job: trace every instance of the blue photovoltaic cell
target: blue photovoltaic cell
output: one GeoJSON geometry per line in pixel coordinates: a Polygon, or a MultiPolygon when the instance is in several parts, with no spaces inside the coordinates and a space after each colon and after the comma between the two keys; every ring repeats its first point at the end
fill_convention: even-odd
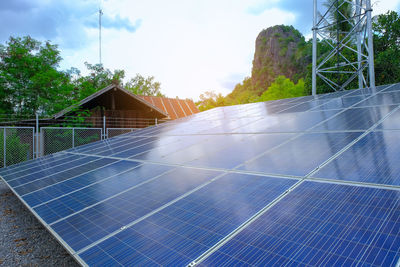
{"type": "Polygon", "coordinates": [[[241,127],[245,127],[250,124],[263,118],[258,116],[257,117],[243,118],[238,119],[229,121],[224,121],[218,126],[213,128],[209,128],[205,130],[199,132],[199,133],[206,134],[214,134],[227,133],[231,133],[235,130],[241,127]]]}
{"type": "Polygon", "coordinates": [[[288,109],[281,111],[281,113],[282,113],[303,112],[308,111],[319,106],[331,101],[331,99],[315,99],[314,101],[304,102],[306,103],[301,103],[288,109]]]}
{"type": "Polygon", "coordinates": [[[118,138],[111,138],[96,142],[91,143],[66,150],[66,152],[85,153],[95,153],[100,150],[111,149],[124,145],[128,143],[139,141],[146,140],[151,137],[133,137],[129,136],[125,137],[121,136],[118,136],[118,138]]]}
{"type": "MultiPolygon", "coordinates": [[[[197,144],[209,139],[210,136],[201,135],[197,136],[170,136],[166,137],[161,135],[157,141],[153,143],[123,151],[114,155],[114,156],[124,158],[147,159],[149,158],[149,155],[154,155],[154,159],[152,156],[152,161],[156,161],[157,156],[175,152],[197,144]]],[[[210,137],[215,137],[214,135],[210,137]]]]}
{"type": "Polygon", "coordinates": [[[18,177],[13,175],[5,176],[10,186],[14,186],[15,187],[30,183],[48,176],[54,175],[56,173],[62,172],[68,170],[73,169],[78,166],[86,164],[99,159],[98,157],[86,156],[78,156],[68,161],[59,162],[62,164],[52,164],[52,162],[45,168],[46,166],[41,165],[36,168],[30,169],[23,173],[19,173],[18,177]],[[11,177],[13,179],[7,179],[11,177]]]}
{"type": "Polygon", "coordinates": [[[400,195],[398,191],[362,187],[311,182],[305,182],[281,200],[269,210],[203,261],[200,266],[244,266],[248,265],[269,266],[300,265],[305,266],[394,266],[400,257],[400,195]]]}
{"type": "Polygon", "coordinates": [[[288,103],[288,104],[277,105],[271,106],[266,106],[266,110],[268,111],[268,114],[275,115],[287,109],[293,108],[294,107],[298,105],[297,103],[292,104],[288,103]]]}
{"type": "MultiPolygon", "coordinates": [[[[193,160],[185,163],[186,165],[202,167],[208,167],[228,169],[232,169],[245,162],[271,149],[296,136],[295,134],[271,134],[267,136],[263,135],[244,135],[236,136],[238,140],[231,143],[233,144],[211,153],[205,153],[193,160]]],[[[184,153],[181,153],[182,157],[184,157],[184,153]]]]}
{"type": "Polygon", "coordinates": [[[125,139],[121,142],[117,144],[113,144],[112,146],[105,145],[101,147],[97,147],[97,148],[83,153],[91,154],[95,155],[104,156],[110,156],[120,152],[126,150],[147,144],[151,144],[153,142],[157,140],[157,138],[155,137],[132,137],[129,139],[125,139]]]}
{"type": "Polygon", "coordinates": [[[266,117],[233,131],[235,133],[257,133],[280,132],[293,132],[304,131],[330,118],[338,113],[338,111],[334,111],[329,111],[314,112],[300,113],[284,113],[266,117]]]}
{"type": "Polygon", "coordinates": [[[27,175],[40,172],[51,172],[51,168],[62,168],[62,165],[73,161],[85,158],[85,156],[81,156],[68,154],[52,154],[39,159],[34,161],[30,161],[19,163],[21,164],[12,165],[6,168],[0,169],[0,173],[5,181],[9,181],[20,178],[27,175]]]}
{"type": "MultiPolygon", "coordinates": [[[[36,210],[47,223],[55,221],[57,215],[62,216],[70,215],[76,210],[81,212],[77,213],[72,216],[57,222],[51,225],[52,229],[76,251],[80,250],[96,241],[160,207],[177,198],[189,191],[209,181],[221,173],[213,171],[198,170],[194,171],[186,168],[180,168],[162,175],[158,178],[141,185],[84,210],[91,202],[86,205],[84,201],[89,197],[97,197],[97,191],[91,192],[86,190],[81,193],[77,193],[75,198],[69,198],[67,203],[61,202],[49,204],[45,204],[36,210]],[[59,205],[54,209],[51,208],[56,204],[59,205]],[[65,208],[60,207],[67,204],[65,208]]],[[[154,173],[147,177],[143,176],[142,180],[154,178],[154,173]]],[[[130,189],[125,184],[122,189],[130,189]]],[[[135,179],[134,173],[131,177],[135,179]]],[[[154,168],[153,165],[148,168],[154,168]]]]}
{"type": "Polygon", "coordinates": [[[348,109],[343,112],[312,129],[316,131],[341,130],[366,130],[375,125],[378,121],[382,119],[394,109],[398,106],[378,106],[380,107],[356,108],[348,109]]]}
{"type": "Polygon", "coordinates": [[[313,175],[315,177],[351,181],[356,181],[380,184],[395,185],[400,185],[400,132],[392,131],[393,132],[384,131],[382,132],[372,132],[368,134],[331,162],[313,175]]]}
{"type": "Polygon", "coordinates": [[[320,99],[331,99],[340,97],[344,97],[350,95],[351,93],[351,91],[347,90],[343,91],[341,91],[329,93],[323,94],[317,96],[319,100],[320,99]]]}
{"type": "Polygon", "coordinates": [[[396,84],[389,86],[384,86],[386,87],[382,90],[380,91],[384,92],[399,91],[400,91],[400,84],[396,84]]]}
{"type": "MultiPolygon", "coordinates": [[[[313,96],[302,96],[304,97],[291,98],[287,99],[290,104],[298,104],[311,101],[312,100],[317,99],[313,96]]],[[[270,102],[265,102],[267,103],[272,102],[274,101],[268,101],[270,102]]]]}
{"type": "Polygon", "coordinates": [[[246,162],[237,169],[243,170],[254,171],[273,174],[280,174],[300,176],[306,175],[359,136],[362,134],[356,132],[354,133],[323,133],[305,134],[275,149],[271,150],[264,155],[252,161],[246,162]]]}
{"type": "MultiPolygon", "coordinates": [[[[114,159],[100,158],[92,158],[92,160],[78,165],[73,168],[68,169],[56,172],[53,171],[54,174],[49,175],[45,175],[37,179],[33,179],[29,182],[14,187],[14,189],[19,195],[24,195],[43,188],[63,181],[71,178],[85,173],[101,167],[108,164],[118,161],[114,159]]],[[[12,181],[11,180],[10,185],[12,181]]]]}
{"type": "MultiPolygon", "coordinates": [[[[104,166],[94,170],[78,176],[50,186],[34,192],[24,195],[23,198],[30,206],[34,207],[40,204],[62,196],[70,193],[76,190],[82,189],[84,187],[94,183],[97,183],[103,180],[125,172],[138,166],[140,163],[129,161],[119,161],[108,165],[104,166]]],[[[117,178],[120,179],[120,176],[117,178]]]]}
{"type": "Polygon", "coordinates": [[[348,108],[361,101],[366,99],[366,96],[354,96],[350,97],[343,97],[332,99],[328,102],[322,105],[316,107],[311,110],[311,111],[320,110],[341,109],[348,108]]]}
{"type": "Polygon", "coordinates": [[[37,166],[48,161],[51,161],[59,159],[64,157],[65,158],[72,156],[67,154],[61,153],[56,153],[58,154],[53,154],[45,156],[38,159],[29,160],[16,164],[8,166],[4,168],[0,168],[0,175],[9,175],[15,172],[13,171],[17,169],[17,172],[30,168],[37,166]]]}
{"type": "Polygon", "coordinates": [[[357,107],[372,106],[383,105],[387,105],[400,104],[400,91],[395,91],[397,92],[386,92],[388,93],[383,92],[372,96],[364,101],[355,106],[357,107]]]}
{"type": "MultiPolygon", "coordinates": [[[[213,136],[209,136],[206,140],[181,149],[176,148],[175,151],[165,151],[157,150],[148,152],[131,158],[136,159],[150,160],[165,163],[178,164],[193,165],[200,166],[226,168],[237,162],[233,167],[243,162],[243,160],[253,157],[273,147],[278,145],[293,135],[272,135],[267,138],[264,136],[240,135],[217,135],[213,136]],[[234,161],[228,163],[224,163],[225,151],[235,151],[236,154],[240,153],[234,161]],[[209,157],[216,160],[209,165],[204,165],[209,161],[209,157]],[[243,147],[244,151],[240,151],[243,147]],[[253,148],[252,152],[249,148],[253,148]]],[[[235,155],[230,156],[235,157],[235,155]]]]}
{"type": "Polygon", "coordinates": [[[227,174],[203,188],[171,205],[159,212],[80,254],[80,255],[89,265],[96,266],[108,265],[143,266],[158,264],[164,266],[185,266],[195,259],[253,215],[260,210],[294,184],[296,180],[235,174],[227,174]],[[107,257],[96,257],[100,254],[104,255],[107,250],[107,257]]]}
{"type": "MultiPolygon", "coordinates": [[[[49,224],[55,222],[55,221],[96,204],[107,199],[108,198],[130,189],[159,175],[163,174],[169,170],[171,170],[171,167],[164,166],[142,165],[142,166],[129,170],[115,177],[111,177],[98,183],[92,185],[70,193],[42,204],[34,206],[34,210],[49,224]]],[[[79,177],[79,181],[84,182],[85,177],[79,177]]]]}
{"type": "Polygon", "coordinates": [[[132,157],[132,159],[136,159],[149,160],[157,162],[180,164],[182,164],[186,162],[208,154],[223,148],[243,138],[243,136],[223,135],[202,135],[195,138],[190,138],[172,137],[178,140],[182,139],[182,142],[178,142],[175,146],[171,146],[159,147],[145,152],[132,157]],[[198,139],[197,143],[192,141],[198,139]]]}
{"type": "Polygon", "coordinates": [[[375,128],[377,129],[392,129],[399,130],[400,128],[400,110],[397,110],[389,116],[381,123],[375,128]]]}
{"type": "Polygon", "coordinates": [[[129,156],[133,159],[147,160],[158,161],[166,155],[182,150],[186,148],[203,142],[209,139],[210,136],[202,135],[198,136],[182,136],[164,137],[160,137],[159,141],[157,145],[147,150],[143,151],[132,151],[121,152],[120,156],[124,157],[129,156]]]}
{"type": "Polygon", "coordinates": [[[376,86],[376,88],[374,89],[368,88],[364,88],[360,89],[350,90],[352,92],[348,94],[347,93],[346,97],[349,96],[353,96],[362,95],[369,96],[373,94],[385,91],[390,89],[391,86],[386,85],[382,85],[380,86],[376,86]]]}

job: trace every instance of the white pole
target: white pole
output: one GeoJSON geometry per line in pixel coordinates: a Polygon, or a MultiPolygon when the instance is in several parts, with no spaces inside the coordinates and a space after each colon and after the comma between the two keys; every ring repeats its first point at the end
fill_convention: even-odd
{"type": "Polygon", "coordinates": [[[3,152],[4,150],[3,154],[4,152],[3,157],[3,165],[4,167],[8,166],[6,164],[6,128],[3,128],[3,152]]]}
{"type": "Polygon", "coordinates": [[[357,45],[358,65],[358,72],[359,70],[358,77],[358,82],[359,88],[363,88],[363,75],[361,71],[361,65],[362,57],[361,52],[362,54],[361,35],[361,27],[362,29],[361,20],[361,11],[360,0],[356,0],[356,11],[357,21],[359,24],[357,28],[358,28],[356,32],[357,36],[357,45]]]}
{"type": "Polygon", "coordinates": [[[36,112],[36,158],[40,157],[39,156],[39,122],[38,115],[36,112]]]}
{"type": "Polygon", "coordinates": [[[316,96],[316,87],[317,85],[316,80],[317,76],[316,78],[317,54],[317,7],[317,0],[314,0],[313,3],[313,44],[312,49],[313,53],[312,62],[312,95],[315,96],[316,96]]]}
{"type": "Polygon", "coordinates": [[[103,116],[103,139],[106,139],[106,116],[103,116]]]}
{"type": "Polygon", "coordinates": [[[369,69],[370,83],[370,87],[375,90],[375,81],[374,62],[373,39],[372,28],[372,17],[371,13],[372,11],[371,4],[371,0],[366,0],[367,23],[368,45],[368,53],[369,69]]]}
{"type": "Polygon", "coordinates": [[[74,148],[75,136],[74,138],[75,131],[74,127],[73,129],[72,127],[72,148],[74,148]]]}

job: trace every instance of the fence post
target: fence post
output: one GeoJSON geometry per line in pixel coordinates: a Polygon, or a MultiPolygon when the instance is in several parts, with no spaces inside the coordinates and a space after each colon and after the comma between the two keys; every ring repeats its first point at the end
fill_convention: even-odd
{"type": "Polygon", "coordinates": [[[103,140],[106,139],[106,116],[103,116],[103,140]]]}
{"type": "Polygon", "coordinates": [[[3,128],[3,150],[4,150],[3,154],[4,152],[3,157],[3,165],[4,167],[8,166],[6,164],[6,128],[3,128]]]}
{"type": "Polygon", "coordinates": [[[74,143],[75,137],[74,136],[75,132],[75,128],[72,128],[72,148],[74,148],[74,143]]]}
{"type": "Polygon", "coordinates": [[[36,158],[39,158],[39,122],[38,115],[36,112],[36,148],[35,146],[36,150],[36,158]]]}

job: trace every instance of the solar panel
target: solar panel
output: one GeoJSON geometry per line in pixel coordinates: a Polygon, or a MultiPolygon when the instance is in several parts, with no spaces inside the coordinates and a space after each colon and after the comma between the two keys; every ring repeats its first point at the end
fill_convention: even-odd
{"type": "Polygon", "coordinates": [[[359,108],[352,108],[348,109],[334,117],[317,126],[312,130],[325,131],[334,131],[340,130],[344,131],[349,130],[366,130],[370,128],[387,115],[394,109],[397,108],[397,105],[392,105],[390,106],[382,106],[359,108]]]}
{"type": "Polygon", "coordinates": [[[351,147],[312,176],[322,178],[335,179],[349,181],[360,181],[358,182],[400,186],[400,146],[399,142],[400,132],[388,131],[383,132],[372,132],[365,136],[351,147]]]}
{"type": "Polygon", "coordinates": [[[266,266],[292,264],[290,265],[337,266],[367,265],[372,266],[394,266],[398,260],[400,238],[399,233],[400,205],[398,191],[334,184],[304,182],[274,206],[253,222],[241,232],[223,245],[200,264],[202,266],[218,266],[251,265],[266,266]]]}
{"type": "Polygon", "coordinates": [[[116,234],[113,238],[99,243],[80,254],[81,258],[90,265],[96,266],[121,263],[130,266],[155,264],[168,265],[187,265],[201,253],[224,237],[255,213],[294,184],[296,180],[233,174],[228,174],[159,212],[116,234]],[[100,258],[96,256],[106,248],[107,251],[112,251],[107,258],[100,258]]]}
{"type": "Polygon", "coordinates": [[[369,88],[266,102],[216,108],[180,119],[68,150],[1,169],[0,176],[20,199],[81,265],[179,265],[275,265],[292,264],[315,265],[395,265],[399,262],[400,252],[400,144],[400,84],[369,88]]]}

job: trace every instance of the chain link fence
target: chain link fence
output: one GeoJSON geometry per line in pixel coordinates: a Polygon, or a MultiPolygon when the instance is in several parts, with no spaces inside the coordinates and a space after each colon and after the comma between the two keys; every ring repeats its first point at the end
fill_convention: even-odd
{"type": "Polygon", "coordinates": [[[0,127],[0,166],[5,167],[34,158],[35,145],[34,142],[34,127],[0,127]]]}
{"type": "Polygon", "coordinates": [[[40,156],[51,154],[78,146],[101,140],[102,138],[102,128],[73,128],[51,127],[41,127],[40,130],[39,153],[40,156]]]}
{"type": "Polygon", "coordinates": [[[18,118],[4,116],[0,118],[0,168],[9,166],[17,163],[36,158],[100,140],[113,137],[153,125],[157,125],[166,122],[166,120],[148,119],[140,119],[108,118],[104,117],[100,118],[79,118],[85,121],[73,121],[66,118],[62,120],[50,119],[46,119],[18,118]]]}

